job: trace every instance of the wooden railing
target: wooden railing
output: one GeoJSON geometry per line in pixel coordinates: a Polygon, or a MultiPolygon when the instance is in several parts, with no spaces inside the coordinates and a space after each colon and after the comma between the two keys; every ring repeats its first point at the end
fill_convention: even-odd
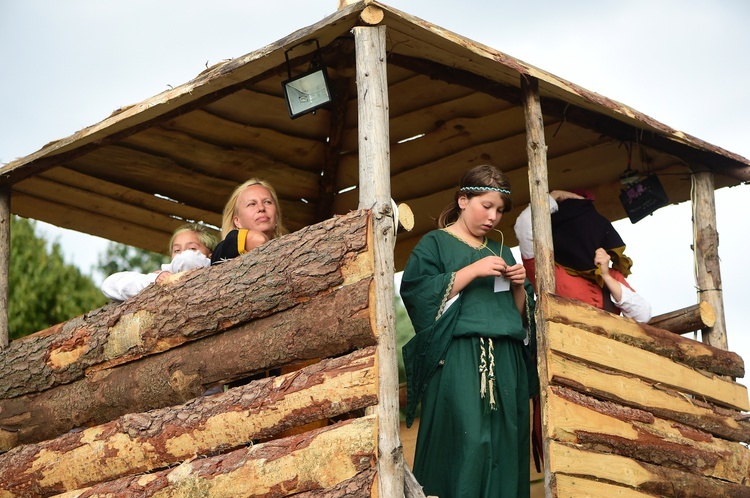
{"type": "Polygon", "coordinates": [[[124,303],[110,305],[13,343],[0,354],[0,450],[9,450],[0,455],[0,497],[41,496],[78,496],[85,487],[87,496],[149,496],[157,492],[187,496],[237,497],[242,496],[338,496],[342,490],[359,490],[350,496],[371,496],[377,467],[377,418],[363,410],[378,403],[377,338],[372,325],[372,254],[368,242],[370,212],[360,211],[315,225],[275,240],[248,255],[214,267],[189,272],[163,286],[153,286],[124,303]],[[281,367],[281,375],[266,377],[264,372],[281,367]],[[247,383],[235,381],[251,376],[258,378],[247,383]]]}
{"type": "Polygon", "coordinates": [[[694,496],[709,497],[750,496],[750,450],[743,443],[750,443],[750,425],[744,412],[750,409],[746,387],[731,379],[744,376],[744,363],[738,355],[554,295],[545,295],[541,301],[549,348],[547,355],[548,378],[542,380],[546,398],[547,435],[550,451],[547,460],[550,473],[548,496],[568,497],[587,496],[694,496]]]}

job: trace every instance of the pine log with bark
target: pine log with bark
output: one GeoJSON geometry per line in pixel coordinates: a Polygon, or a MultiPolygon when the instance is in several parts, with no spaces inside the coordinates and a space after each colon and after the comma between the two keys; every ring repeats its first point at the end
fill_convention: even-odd
{"type": "Polygon", "coordinates": [[[0,399],[0,449],[8,449],[16,445],[37,442],[55,437],[74,428],[102,424],[123,415],[183,403],[205,392],[209,387],[283,365],[306,360],[336,356],[360,348],[375,345],[376,339],[370,323],[369,306],[371,279],[364,279],[301,303],[291,309],[168,350],[163,353],[96,372],[83,379],[38,393],[10,399],[0,399]]]}
{"type": "Polygon", "coordinates": [[[750,478],[750,450],[740,443],[722,440],[702,431],[668,420],[656,417],[648,411],[626,407],[610,401],[602,401],[566,388],[553,386],[547,403],[548,416],[555,420],[550,437],[558,441],[574,444],[579,448],[625,456],[631,459],[742,485],[750,478]]]}
{"type": "Polygon", "coordinates": [[[123,303],[106,306],[41,332],[13,342],[0,353],[0,365],[4,365],[0,381],[0,398],[11,398],[40,391],[79,380],[93,371],[124,363],[169,349],[293,307],[315,296],[367,275],[368,264],[357,259],[369,260],[367,252],[368,211],[356,211],[344,216],[331,219],[276,239],[245,255],[219,265],[180,274],[165,285],[153,285],[123,303]]]}
{"type": "Polygon", "coordinates": [[[596,333],[659,355],[695,368],[721,375],[736,377],[744,377],[744,361],[738,354],[711,346],[707,344],[677,335],[671,332],[615,315],[572,299],[550,294],[545,314],[549,321],[572,325],[596,333]]]}
{"type": "Polygon", "coordinates": [[[288,429],[342,415],[377,403],[377,372],[375,368],[375,346],[338,358],[325,360],[279,377],[261,379],[219,394],[197,398],[183,405],[127,415],[106,424],[67,434],[41,443],[20,446],[0,455],[0,493],[3,498],[30,496],[47,496],[165,467],[184,461],[195,455],[205,455],[223,452],[260,440],[267,440],[288,429]]]}
{"type": "Polygon", "coordinates": [[[325,490],[331,490],[330,494],[323,493],[309,496],[346,496],[369,497],[372,489],[363,489],[362,483],[352,484],[359,475],[365,482],[372,479],[377,449],[375,416],[369,416],[340,422],[325,428],[236,450],[228,453],[206,458],[195,457],[174,468],[143,475],[130,476],[80,490],[63,493],[57,498],[102,498],[114,496],[131,496],[148,497],[156,494],[160,497],[209,496],[213,498],[276,497],[297,496],[301,493],[325,490]],[[342,490],[336,488],[346,481],[354,488],[361,489],[367,493],[341,494],[342,490]]]}

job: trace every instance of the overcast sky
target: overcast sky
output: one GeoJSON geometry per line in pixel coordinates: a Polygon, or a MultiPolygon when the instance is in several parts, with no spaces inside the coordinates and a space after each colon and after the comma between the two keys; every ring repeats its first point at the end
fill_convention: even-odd
{"type": "MultiPolygon", "coordinates": [[[[207,66],[254,51],[335,12],[337,0],[246,1],[231,0],[0,0],[0,164],[32,153],[50,141],[62,138],[106,118],[114,109],[141,101],[193,78],[207,66]]],[[[628,105],[668,125],[749,158],[750,78],[750,29],[750,2],[743,0],[617,0],[509,2],[489,1],[392,0],[386,4],[506,53],[598,93],[628,105]]],[[[652,304],[656,315],[695,304],[696,296],[692,266],[690,205],[667,206],[634,226],[627,220],[615,223],[635,263],[630,281],[652,304]]],[[[745,254],[750,242],[746,217],[750,203],[750,185],[718,190],[716,196],[723,283],[730,349],[750,360],[750,306],[745,302],[750,271],[745,254]]],[[[60,241],[67,258],[90,274],[107,241],[45,226],[49,238],[60,241]]]]}

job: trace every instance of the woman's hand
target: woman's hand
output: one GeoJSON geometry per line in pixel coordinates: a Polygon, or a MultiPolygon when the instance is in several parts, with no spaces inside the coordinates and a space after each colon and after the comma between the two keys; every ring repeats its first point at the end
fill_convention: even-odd
{"type": "Polygon", "coordinates": [[[602,275],[608,275],[610,266],[611,258],[609,254],[602,248],[598,248],[595,253],[594,264],[600,268],[602,275]]]}
{"type": "Polygon", "coordinates": [[[549,195],[558,203],[568,199],[584,199],[584,197],[580,195],[576,194],[572,192],[561,190],[554,190],[550,191],[549,195]]]}

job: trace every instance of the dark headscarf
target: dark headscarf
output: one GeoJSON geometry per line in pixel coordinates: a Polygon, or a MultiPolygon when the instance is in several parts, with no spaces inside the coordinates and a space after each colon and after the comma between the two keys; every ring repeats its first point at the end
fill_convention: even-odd
{"type": "Polygon", "coordinates": [[[612,261],[612,267],[620,271],[626,278],[630,273],[631,259],[624,255],[625,244],[611,223],[603,216],[597,212],[591,200],[585,199],[568,199],[558,203],[559,211],[551,215],[552,233],[555,257],[555,262],[564,268],[569,274],[582,276],[602,286],[601,272],[594,264],[594,257],[596,250],[601,247],[610,254],[612,261]]]}

